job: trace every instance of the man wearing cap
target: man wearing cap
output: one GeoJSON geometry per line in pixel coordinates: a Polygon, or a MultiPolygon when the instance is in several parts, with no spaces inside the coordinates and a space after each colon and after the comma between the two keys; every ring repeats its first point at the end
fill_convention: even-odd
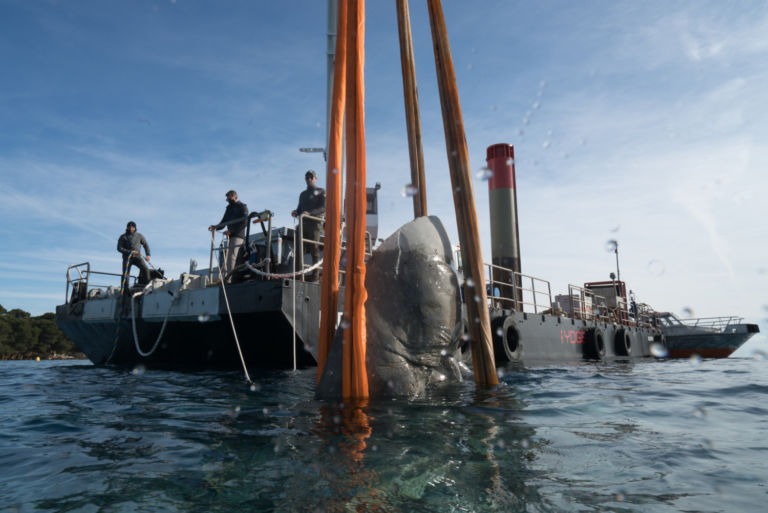
{"type": "Polygon", "coordinates": [[[226,273],[230,273],[235,267],[240,252],[243,247],[246,227],[247,219],[249,212],[246,204],[238,200],[237,192],[233,190],[229,190],[226,194],[227,207],[221,221],[216,225],[209,226],[209,231],[219,230],[226,227],[224,233],[228,238],[228,244],[224,269],[226,273]]]}
{"type": "Polygon", "coordinates": [[[126,226],[125,233],[120,236],[117,243],[117,251],[121,253],[123,257],[122,262],[122,289],[126,290],[130,266],[134,265],[140,269],[140,276],[139,283],[144,284],[149,283],[150,275],[149,269],[147,263],[151,260],[150,252],[150,248],[146,240],[142,234],[137,232],[136,223],[130,220],[126,226]],[[146,255],[143,260],[141,257],[141,248],[143,245],[146,255]]]}
{"type": "MultiPolygon", "coordinates": [[[[320,218],[324,216],[325,210],[325,190],[317,186],[317,174],[312,170],[308,170],[305,174],[305,179],[307,186],[305,190],[300,193],[298,205],[296,209],[292,212],[292,217],[297,217],[305,213],[313,217],[320,218]]],[[[322,225],[322,221],[304,217],[302,224],[302,233],[305,241],[302,253],[303,260],[303,253],[310,253],[313,265],[319,261],[319,243],[321,235],[322,225]]],[[[314,280],[316,276],[314,272],[307,276],[309,280],[314,280]]]]}

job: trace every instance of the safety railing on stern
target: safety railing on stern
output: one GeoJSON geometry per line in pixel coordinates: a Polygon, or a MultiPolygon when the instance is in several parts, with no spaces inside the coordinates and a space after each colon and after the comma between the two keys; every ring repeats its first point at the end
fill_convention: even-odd
{"type": "Polygon", "coordinates": [[[501,266],[486,263],[486,289],[488,296],[489,306],[507,310],[526,312],[541,313],[551,308],[551,287],[548,281],[533,276],[522,274],[501,266]]]}

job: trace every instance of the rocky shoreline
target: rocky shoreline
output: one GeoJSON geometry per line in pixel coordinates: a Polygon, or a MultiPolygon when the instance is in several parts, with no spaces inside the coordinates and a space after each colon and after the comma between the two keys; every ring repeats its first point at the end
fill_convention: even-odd
{"type": "Polygon", "coordinates": [[[86,355],[82,353],[73,353],[61,354],[57,353],[45,354],[39,354],[31,352],[25,352],[21,353],[15,353],[3,356],[0,360],[74,360],[87,359],[86,355]]]}

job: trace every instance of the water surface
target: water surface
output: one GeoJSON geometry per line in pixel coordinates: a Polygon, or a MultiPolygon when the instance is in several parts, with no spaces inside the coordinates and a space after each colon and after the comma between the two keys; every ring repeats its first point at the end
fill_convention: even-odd
{"type": "Polygon", "coordinates": [[[645,362],[637,364],[579,365],[527,370],[503,369],[500,387],[480,391],[471,382],[455,385],[418,401],[380,400],[360,409],[317,402],[313,399],[314,371],[250,373],[257,384],[249,387],[238,373],[185,373],[145,370],[127,371],[95,367],[84,361],[42,362],[0,362],[0,499],[3,512],[166,512],[295,511],[468,512],[472,511],[729,512],[762,511],[768,498],[768,374],[765,360],[731,358],[726,360],[645,362]]]}

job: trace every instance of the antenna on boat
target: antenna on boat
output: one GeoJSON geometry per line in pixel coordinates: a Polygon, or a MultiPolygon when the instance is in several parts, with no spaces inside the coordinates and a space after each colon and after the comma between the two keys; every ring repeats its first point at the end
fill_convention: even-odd
{"type": "Polygon", "coordinates": [[[324,161],[327,161],[327,157],[326,150],[325,148],[317,147],[301,147],[300,146],[299,151],[303,153],[322,153],[323,155],[324,161]]]}

